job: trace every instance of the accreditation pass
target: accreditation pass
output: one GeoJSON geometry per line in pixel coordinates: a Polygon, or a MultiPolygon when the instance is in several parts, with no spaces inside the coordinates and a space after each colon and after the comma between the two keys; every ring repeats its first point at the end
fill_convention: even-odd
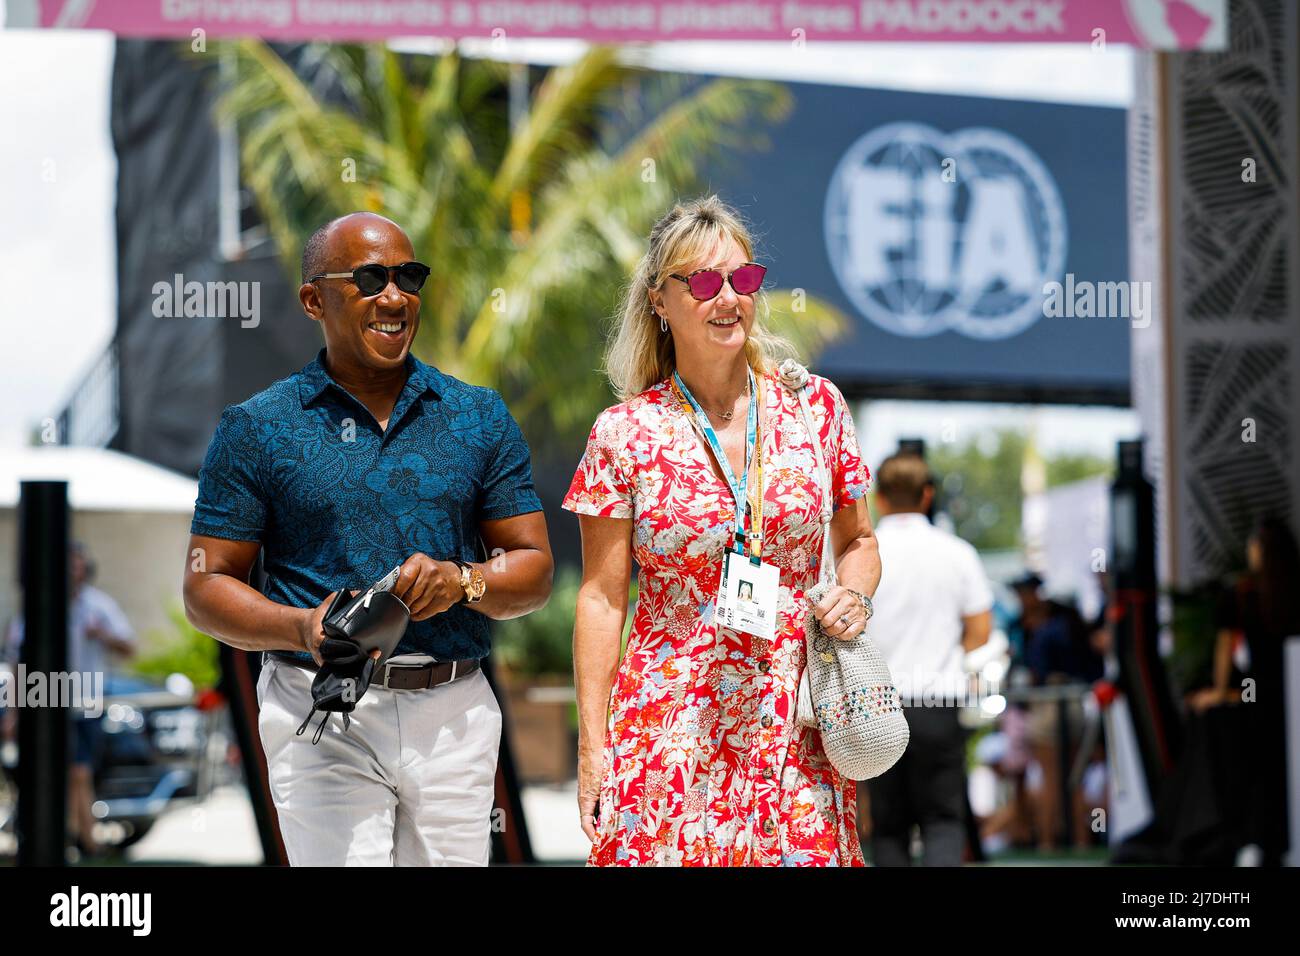
{"type": "Polygon", "coordinates": [[[756,565],[746,556],[727,549],[724,554],[717,604],[717,621],[722,626],[769,640],[774,640],[779,586],[779,568],[766,562],[756,565]]]}

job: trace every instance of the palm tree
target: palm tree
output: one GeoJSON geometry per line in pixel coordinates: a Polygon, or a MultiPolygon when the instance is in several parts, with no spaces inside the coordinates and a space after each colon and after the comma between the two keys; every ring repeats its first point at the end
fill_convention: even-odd
{"type": "MultiPolygon", "coordinates": [[[[564,440],[576,436],[610,400],[607,387],[598,373],[606,329],[622,284],[642,251],[649,227],[677,196],[692,193],[702,160],[766,145],[761,130],[787,115],[791,94],[780,84],[740,79],[643,83],[650,74],[622,63],[615,48],[595,47],[570,65],[549,69],[532,92],[527,113],[512,131],[505,116],[510,65],[460,57],[454,50],[429,58],[401,55],[383,46],[312,46],[315,83],[260,40],[227,43],[221,48],[232,71],[218,110],[240,130],[242,169],[295,285],[297,258],[309,232],[326,219],[363,207],[388,215],[406,228],[418,257],[432,266],[416,354],[453,375],[501,390],[518,418],[564,440]],[[655,103],[634,105],[648,90],[655,103]]],[[[772,293],[773,325],[806,355],[818,349],[841,329],[843,320],[830,306],[808,297],[796,318],[788,290],[772,293]]]]}

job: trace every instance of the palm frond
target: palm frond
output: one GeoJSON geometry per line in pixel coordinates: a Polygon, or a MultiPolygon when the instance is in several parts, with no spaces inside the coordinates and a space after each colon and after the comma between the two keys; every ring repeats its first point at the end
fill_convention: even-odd
{"type": "MultiPolygon", "coordinates": [[[[570,65],[549,70],[533,90],[526,119],[512,132],[506,115],[510,66],[448,53],[423,61],[377,46],[339,45],[301,48],[293,66],[260,40],[222,43],[234,66],[234,81],[219,99],[219,115],[235,122],[240,133],[242,170],[287,268],[292,270],[307,235],[323,221],[358,208],[372,208],[404,224],[419,258],[434,267],[422,297],[423,315],[415,353],[456,376],[501,389],[519,420],[572,439],[611,397],[599,374],[606,330],[629,271],[640,256],[649,227],[678,196],[694,191],[704,161],[764,146],[763,126],[779,121],[790,111],[791,95],[779,84],[731,79],[703,81],[654,78],[621,62],[612,48],[595,47],[570,65]],[[512,234],[510,203],[528,197],[530,229],[512,234]],[[604,145],[600,133],[621,117],[623,126],[606,136],[616,147],[604,145]]],[[[772,326],[802,351],[810,352],[829,341],[839,327],[833,308],[809,299],[803,312],[789,312],[790,296],[774,292],[772,326]]]]}

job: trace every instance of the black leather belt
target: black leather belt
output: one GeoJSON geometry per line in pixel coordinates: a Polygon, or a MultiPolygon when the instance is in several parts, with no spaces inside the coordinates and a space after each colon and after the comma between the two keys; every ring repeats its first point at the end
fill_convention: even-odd
{"type": "MultiPolygon", "coordinates": [[[[369,686],[378,686],[390,689],[427,689],[441,685],[471,674],[480,669],[480,661],[476,659],[466,659],[461,661],[414,663],[390,662],[375,669],[369,686]]],[[[277,660],[312,671],[319,670],[313,661],[305,661],[299,658],[274,652],[266,652],[277,660]]]]}

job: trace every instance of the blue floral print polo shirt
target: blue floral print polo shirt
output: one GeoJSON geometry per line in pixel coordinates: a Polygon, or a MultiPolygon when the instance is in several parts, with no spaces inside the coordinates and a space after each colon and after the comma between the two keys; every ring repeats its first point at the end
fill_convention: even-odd
{"type": "MultiPolygon", "coordinates": [[[[245,401],[224,409],[201,470],[191,533],[262,544],[266,596],[274,602],[301,608],[316,607],[335,589],[366,587],[418,551],[438,560],[480,560],[478,523],[542,510],[533,482],[529,447],[498,392],[467,384],[407,355],[408,378],[384,430],[362,403],[329,377],[322,350],[310,364],[245,401]]],[[[411,623],[396,653],[426,653],[440,660],[482,658],[490,645],[488,618],[458,603],[430,619],[411,623]]]]}

